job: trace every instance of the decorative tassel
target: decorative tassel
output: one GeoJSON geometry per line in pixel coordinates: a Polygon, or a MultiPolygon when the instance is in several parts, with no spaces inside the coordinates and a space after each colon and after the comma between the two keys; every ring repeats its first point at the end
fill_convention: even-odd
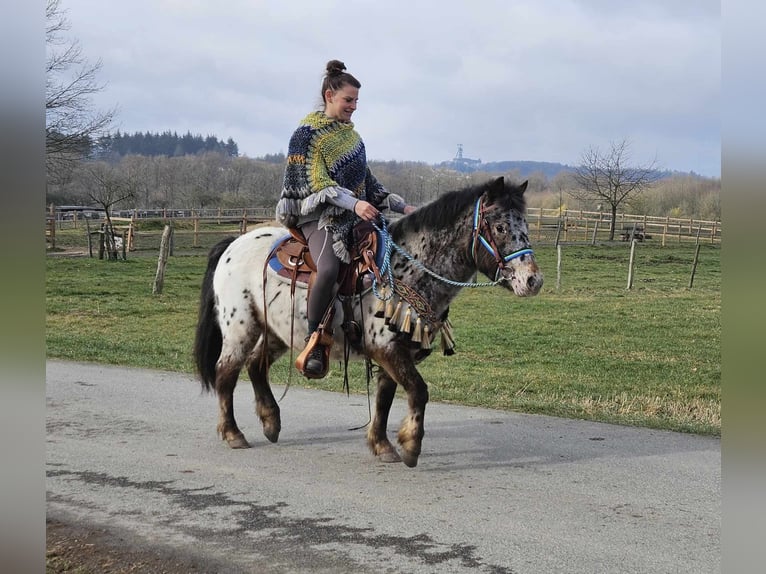
{"type": "Polygon", "coordinates": [[[391,317],[387,322],[388,324],[388,330],[392,332],[396,332],[398,331],[401,314],[401,309],[403,304],[403,300],[399,300],[391,317]]]}
{"type": "Polygon", "coordinates": [[[422,340],[422,324],[421,319],[418,315],[415,325],[411,340],[413,342],[420,343],[422,340]]]}
{"type": "Polygon", "coordinates": [[[380,294],[384,299],[378,299],[375,311],[375,318],[384,318],[384,311],[386,303],[385,298],[387,292],[385,288],[382,288],[380,294]]]}
{"type": "Polygon", "coordinates": [[[411,315],[412,315],[410,306],[408,306],[406,311],[404,317],[400,330],[402,332],[408,334],[412,331],[411,319],[411,315]]]}
{"type": "Polygon", "coordinates": [[[455,354],[455,343],[452,330],[452,326],[448,319],[442,324],[441,335],[441,350],[445,356],[450,356],[455,354]]]}
{"type": "Polygon", "coordinates": [[[402,305],[403,303],[401,299],[397,304],[392,316],[391,317],[389,322],[398,328],[399,321],[400,321],[402,305]]]}
{"type": "Polygon", "coordinates": [[[426,323],[423,328],[423,334],[421,344],[421,349],[429,349],[431,345],[430,330],[429,325],[426,323]]]}
{"type": "Polygon", "coordinates": [[[388,325],[393,314],[394,308],[393,296],[386,302],[384,316],[385,320],[385,324],[388,325]]]}

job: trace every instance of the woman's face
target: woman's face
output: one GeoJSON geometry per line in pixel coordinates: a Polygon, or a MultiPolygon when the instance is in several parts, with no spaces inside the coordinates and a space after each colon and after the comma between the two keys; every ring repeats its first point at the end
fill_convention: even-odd
{"type": "Polygon", "coordinates": [[[346,83],[342,88],[335,92],[328,90],[325,93],[325,113],[328,117],[342,121],[350,121],[352,115],[356,109],[358,100],[359,89],[346,83]]]}

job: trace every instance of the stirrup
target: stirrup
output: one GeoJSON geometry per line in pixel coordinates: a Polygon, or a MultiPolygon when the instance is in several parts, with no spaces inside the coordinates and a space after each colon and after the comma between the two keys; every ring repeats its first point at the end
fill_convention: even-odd
{"type": "Polygon", "coordinates": [[[329,363],[330,353],[333,341],[332,334],[320,329],[311,334],[304,350],[300,353],[295,362],[295,366],[300,373],[305,377],[309,379],[320,379],[325,377],[329,370],[329,363]],[[318,369],[314,368],[317,362],[321,363],[318,369]]]}

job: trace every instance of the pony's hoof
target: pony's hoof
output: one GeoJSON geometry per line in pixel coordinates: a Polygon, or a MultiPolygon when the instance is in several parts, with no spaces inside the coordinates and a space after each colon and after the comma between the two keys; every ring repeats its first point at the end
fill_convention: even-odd
{"type": "Polygon", "coordinates": [[[384,452],[379,455],[379,461],[386,463],[398,463],[402,461],[402,460],[398,453],[394,450],[384,452]]]}
{"type": "Polygon", "coordinates": [[[417,466],[418,462],[418,455],[408,454],[406,451],[402,453],[402,462],[408,467],[412,468],[417,466]]]}
{"type": "Polygon", "coordinates": [[[278,440],[280,432],[280,429],[268,429],[264,428],[263,433],[266,438],[271,442],[275,444],[278,440]]]}
{"type": "Polygon", "coordinates": [[[228,446],[233,449],[243,449],[250,448],[250,445],[242,434],[231,438],[228,438],[227,441],[228,446]]]}

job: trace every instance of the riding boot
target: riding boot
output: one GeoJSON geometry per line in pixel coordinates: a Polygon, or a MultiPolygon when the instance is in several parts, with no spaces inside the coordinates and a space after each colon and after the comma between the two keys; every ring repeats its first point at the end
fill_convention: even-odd
{"type": "Polygon", "coordinates": [[[332,333],[321,328],[312,333],[306,340],[307,345],[295,361],[295,366],[302,375],[310,379],[319,379],[325,377],[329,370],[329,356],[333,341],[332,333]]]}

